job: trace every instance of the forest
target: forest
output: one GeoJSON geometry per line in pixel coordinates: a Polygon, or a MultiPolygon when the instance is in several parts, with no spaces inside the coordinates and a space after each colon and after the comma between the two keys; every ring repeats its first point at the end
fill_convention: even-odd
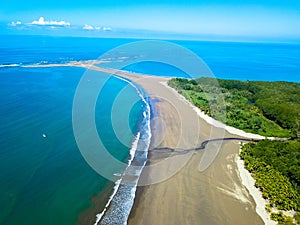
{"type": "MultiPolygon", "coordinates": [[[[250,171],[255,179],[255,184],[261,191],[264,198],[269,200],[270,205],[265,208],[270,211],[273,208],[286,211],[292,210],[296,211],[295,219],[299,225],[300,223],[299,213],[300,205],[300,186],[299,188],[300,180],[300,139],[294,139],[296,140],[278,141],[264,140],[257,143],[251,142],[243,145],[240,157],[244,160],[246,168],[250,171]]],[[[283,215],[281,211],[278,213],[272,213],[271,218],[279,222],[277,223],[286,225],[293,224],[293,219],[283,215]]]]}
{"type": "Polygon", "coordinates": [[[300,123],[300,83],[278,82],[262,82],[246,81],[226,80],[207,78],[202,78],[194,80],[179,78],[169,80],[168,85],[175,89],[188,100],[207,114],[220,121],[230,126],[249,132],[271,137],[283,137],[288,138],[283,140],[264,140],[257,142],[250,142],[242,146],[240,157],[245,161],[245,166],[251,173],[255,180],[256,187],[260,189],[264,198],[268,200],[269,204],[265,209],[271,213],[271,219],[277,221],[279,225],[287,225],[300,224],[300,153],[299,123],[300,123]],[[295,211],[294,218],[286,215],[281,211],[289,211],[291,210],[295,211]]]}
{"type": "Polygon", "coordinates": [[[169,81],[168,85],[175,89],[188,100],[207,114],[220,121],[226,124],[248,132],[255,133],[265,136],[282,137],[296,137],[299,135],[300,123],[300,84],[288,82],[261,82],[247,81],[227,80],[208,78],[201,78],[196,80],[192,80],[181,78],[174,78],[169,81]]]}

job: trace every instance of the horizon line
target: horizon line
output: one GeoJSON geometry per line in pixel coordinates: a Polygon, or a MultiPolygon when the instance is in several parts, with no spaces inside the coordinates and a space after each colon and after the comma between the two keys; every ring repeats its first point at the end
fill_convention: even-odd
{"type": "Polygon", "coordinates": [[[56,37],[84,38],[105,39],[122,39],[145,40],[164,40],[169,41],[167,40],[178,41],[189,41],[212,42],[217,42],[240,43],[266,43],[273,44],[271,43],[278,44],[300,44],[300,38],[275,37],[247,36],[239,36],[211,35],[211,36],[203,34],[197,34],[175,33],[177,34],[166,32],[162,32],[162,34],[156,33],[155,34],[143,35],[138,36],[137,34],[129,33],[129,35],[125,35],[121,33],[113,33],[116,34],[122,34],[118,36],[104,35],[100,35],[98,36],[94,35],[70,34],[53,34],[47,33],[49,34],[25,33],[0,33],[0,36],[35,36],[56,37]],[[176,37],[171,37],[171,35],[176,35],[176,37]]]}

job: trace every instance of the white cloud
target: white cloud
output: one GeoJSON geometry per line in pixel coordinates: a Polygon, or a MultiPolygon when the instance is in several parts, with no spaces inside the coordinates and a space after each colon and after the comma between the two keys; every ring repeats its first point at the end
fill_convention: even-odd
{"type": "Polygon", "coordinates": [[[113,29],[110,27],[103,27],[103,31],[111,31],[113,29]]]}
{"type": "Polygon", "coordinates": [[[103,27],[103,28],[99,26],[94,26],[86,24],[85,24],[82,29],[86,30],[90,30],[103,31],[110,31],[113,29],[110,27],[103,27]]]}
{"type": "Polygon", "coordinates": [[[16,22],[12,22],[8,25],[13,26],[21,25],[23,23],[19,21],[16,22]]]}
{"type": "Polygon", "coordinates": [[[64,21],[48,21],[46,20],[42,17],[40,17],[39,20],[35,20],[29,24],[33,25],[50,26],[69,26],[72,25],[68,22],[64,21]]]}
{"type": "Polygon", "coordinates": [[[94,27],[90,25],[86,24],[85,24],[83,28],[85,30],[94,30],[94,27]]]}

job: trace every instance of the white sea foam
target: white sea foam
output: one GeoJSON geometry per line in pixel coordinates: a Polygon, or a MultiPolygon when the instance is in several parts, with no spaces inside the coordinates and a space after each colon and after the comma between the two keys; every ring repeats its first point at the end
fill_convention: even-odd
{"type": "MultiPolygon", "coordinates": [[[[122,177],[115,182],[114,190],[107,203],[104,208],[104,210],[100,213],[96,215],[96,221],[94,225],[97,225],[98,223],[101,219],[107,210],[113,198],[116,194],[118,190],[122,180],[123,174],[120,174],[120,177],[122,177]]],[[[127,169],[131,164],[133,159],[136,151],[138,142],[140,137],[140,132],[138,132],[132,144],[132,146],[130,150],[130,159],[128,160],[128,164],[127,169]]]]}
{"type": "Polygon", "coordinates": [[[22,64],[2,64],[1,66],[0,64],[0,68],[11,67],[17,67],[21,65],[22,64]]]}
{"type": "Polygon", "coordinates": [[[131,165],[131,163],[134,157],[137,147],[140,136],[140,132],[138,132],[136,136],[134,142],[133,140],[132,146],[130,151],[130,155],[131,157],[128,163],[128,165],[131,165]]]}
{"type": "Polygon", "coordinates": [[[146,109],[143,113],[143,120],[141,124],[140,130],[137,134],[132,144],[130,151],[130,158],[128,161],[128,165],[122,174],[120,179],[115,183],[114,190],[107,203],[103,211],[96,216],[96,221],[94,225],[99,224],[101,220],[106,220],[105,224],[111,224],[113,220],[117,220],[117,223],[126,225],[131,210],[134,202],[138,181],[142,171],[146,163],[147,158],[148,154],[148,149],[150,145],[151,136],[150,123],[150,115],[151,113],[149,104],[144,97],[141,91],[131,82],[119,76],[114,76],[117,78],[126,82],[134,88],[137,92],[143,102],[145,103],[146,109]],[[142,165],[137,170],[135,167],[131,167],[132,162],[136,156],[136,152],[138,148],[139,148],[139,152],[142,152],[142,156],[146,158],[142,165]],[[127,175],[137,177],[129,184],[122,185],[123,177],[127,175]],[[113,209],[109,211],[109,207],[113,205],[113,201],[116,201],[118,204],[113,209]],[[123,195],[127,197],[125,198],[119,197],[123,195]],[[106,216],[110,218],[105,218],[105,214],[109,214],[106,216]],[[142,150],[138,147],[142,146],[142,150]],[[142,133],[146,131],[146,134],[142,133]]]}
{"type": "Polygon", "coordinates": [[[121,179],[117,180],[115,183],[114,190],[107,203],[105,206],[104,210],[100,213],[96,215],[96,223],[95,221],[94,225],[97,225],[107,210],[107,209],[109,206],[113,198],[116,194],[118,190],[121,183],[121,179]]]}

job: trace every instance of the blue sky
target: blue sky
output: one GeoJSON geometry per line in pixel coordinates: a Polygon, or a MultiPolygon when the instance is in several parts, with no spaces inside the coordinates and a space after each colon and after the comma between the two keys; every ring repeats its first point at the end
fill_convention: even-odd
{"type": "Polygon", "coordinates": [[[86,0],[82,1],[66,0],[34,0],[20,1],[2,0],[0,10],[0,20],[2,33],[51,33],[56,34],[60,33],[74,35],[89,35],[126,34],[130,34],[130,32],[137,34],[142,30],[144,36],[147,32],[150,34],[167,33],[179,35],[204,36],[224,36],[277,38],[300,39],[300,1],[296,0],[243,0],[229,0],[225,1],[217,0],[150,0],[146,1],[138,0],[110,0],[104,1],[86,0]]]}

